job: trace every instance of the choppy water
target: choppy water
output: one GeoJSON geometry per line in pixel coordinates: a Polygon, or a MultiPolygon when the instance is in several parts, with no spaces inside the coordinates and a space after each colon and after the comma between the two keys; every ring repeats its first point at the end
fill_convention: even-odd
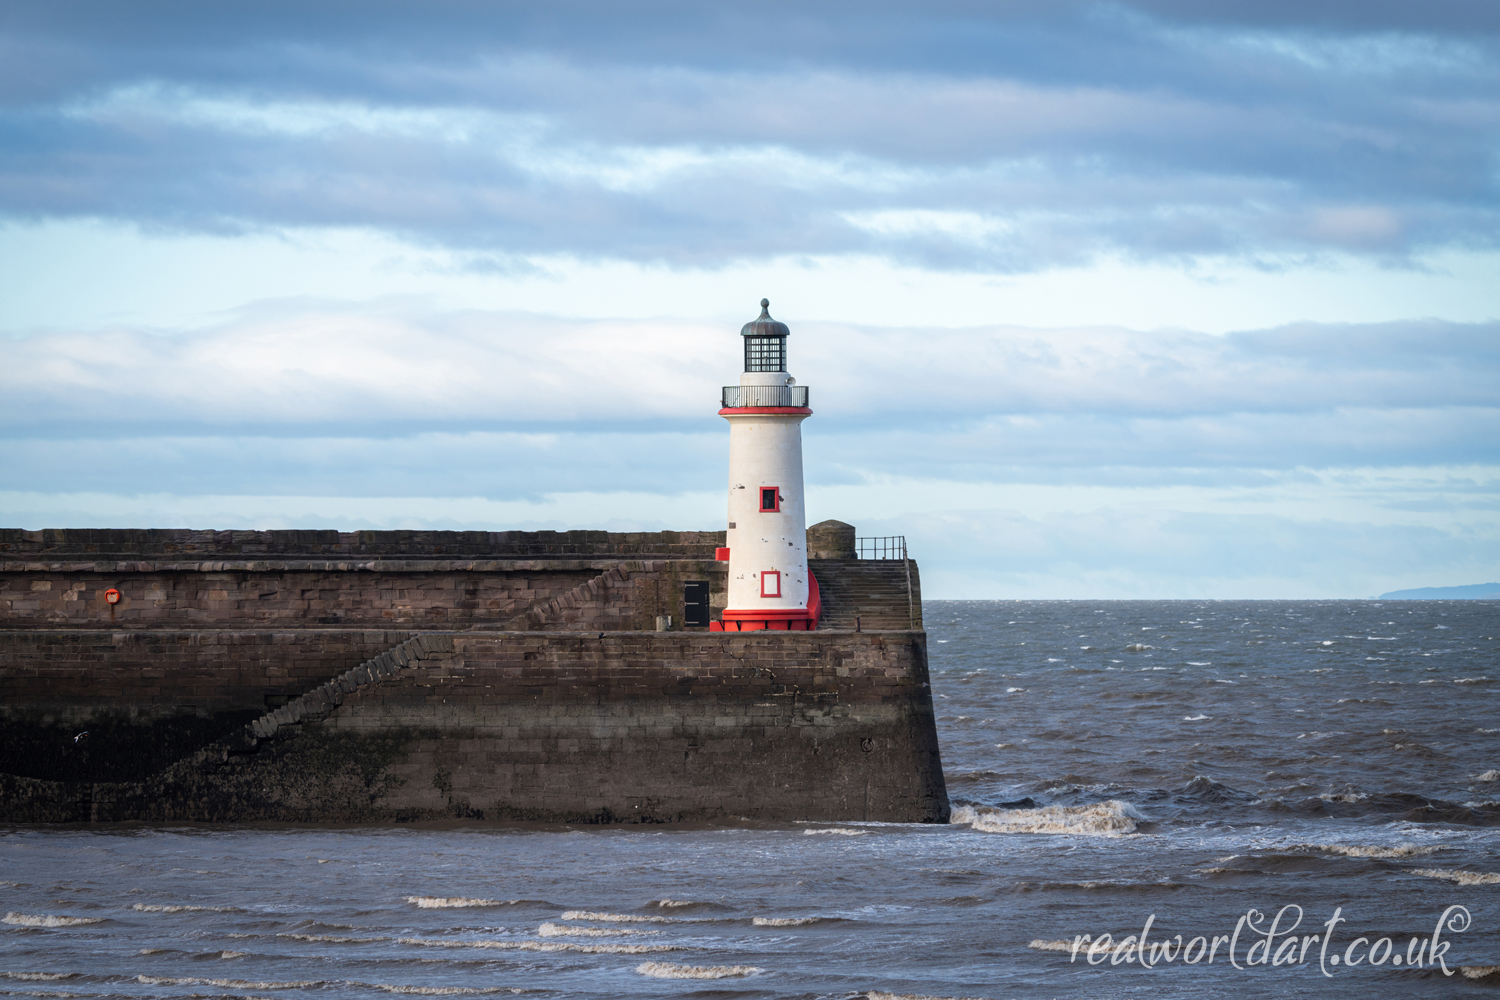
{"type": "MultiPolygon", "coordinates": [[[[0,838],[0,995],[99,997],[363,997],[405,993],[617,997],[850,997],[871,992],[945,997],[1390,996],[1482,993],[1500,986],[1500,974],[1468,978],[1500,960],[1500,604],[1472,602],[930,602],[926,609],[944,760],[961,823],[944,828],[854,824],[669,831],[243,830],[7,831],[0,838]],[[1234,968],[1221,942],[1212,960],[1185,966],[1182,953],[1144,969],[1125,951],[1071,957],[1076,935],[1110,933],[1116,946],[1155,914],[1148,941],[1228,936],[1250,908],[1270,915],[1292,904],[1305,910],[1299,938],[1341,911],[1330,949],[1292,947],[1306,962],[1234,968]],[[1404,964],[1411,938],[1429,941],[1441,913],[1456,905],[1472,916],[1443,957],[1453,976],[1404,964]],[[1327,956],[1382,957],[1379,938],[1390,938],[1403,965],[1332,965],[1327,956]]],[[[1243,967],[1255,934],[1243,929],[1234,958],[1243,967]]],[[[1289,956],[1278,936],[1270,958],[1289,956]]]]}

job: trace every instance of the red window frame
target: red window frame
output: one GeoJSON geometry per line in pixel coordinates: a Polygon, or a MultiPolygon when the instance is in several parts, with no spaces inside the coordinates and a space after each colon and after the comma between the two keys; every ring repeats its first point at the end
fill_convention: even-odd
{"type": "Polygon", "coordinates": [[[762,486],[760,489],[759,510],[764,513],[780,511],[781,498],[780,493],[779,486],[762,486]],[[774,496],[773,506],[768,507],[765,505],[768,491],[774,496]]]}
{"type": "Polygon", "coordinates": [[[781,588],[781,571],[769,570],[760,572],[761,586],[761,598],[778,598],[782,597],[781,588]],[[767,583],[774,583],[774,591],[768,590],[767,583]]]}

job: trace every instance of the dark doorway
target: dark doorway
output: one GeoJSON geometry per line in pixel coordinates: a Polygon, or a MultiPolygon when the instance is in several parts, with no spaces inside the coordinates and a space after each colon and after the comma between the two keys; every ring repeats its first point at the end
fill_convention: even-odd
{"type": "Polygon", "coordinates": [[[686,581],[684,585],[684,626],[689,628],[698,627],[708,627],[710,623],[710,584],[706,581],[686,581]]]}

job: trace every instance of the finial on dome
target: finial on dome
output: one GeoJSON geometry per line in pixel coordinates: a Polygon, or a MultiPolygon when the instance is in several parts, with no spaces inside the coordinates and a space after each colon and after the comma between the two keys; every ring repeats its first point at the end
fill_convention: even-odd
{"type": "Polygon", "coordinates": [[[761,298],[760,303],[762,308],[759,316],[742,327],[741,336],[752,337],[765,337],[769,336],[782,337],[788,336],[790,332],[786,324],[774,320],[769,313],[769,298],[761,298]]]}

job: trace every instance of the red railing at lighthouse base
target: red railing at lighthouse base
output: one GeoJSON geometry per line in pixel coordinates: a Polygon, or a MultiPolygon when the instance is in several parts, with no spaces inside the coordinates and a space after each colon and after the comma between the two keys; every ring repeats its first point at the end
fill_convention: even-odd
{"type": "Polygon", "coordinates": [[[811,631],[816,629],[821,612],[821,600],[820,591],[815,575],[809,570],[808,605],[806,609],[794,609],[771,611],[753,611],[725,610],[722,614],[723,620],[710,622],[709,632],[744,632],[768,630],[795,631],[811,631]]]}

